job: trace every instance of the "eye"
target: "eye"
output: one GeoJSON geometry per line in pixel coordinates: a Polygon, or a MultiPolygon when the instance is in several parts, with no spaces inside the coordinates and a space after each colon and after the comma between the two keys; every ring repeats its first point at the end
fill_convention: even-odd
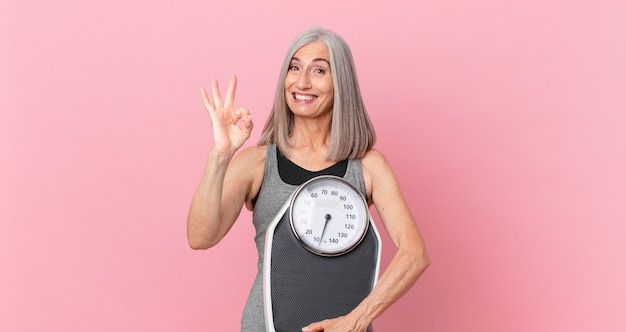
{"type": "Polygon", "coordinates": [[[295,65],[290,65],[288,68],[289,71],[298,71],[299,69],[299,67],[295,65]]]}
{"type": "Polygon", "coordinates": [[[325,74],[326,72],[326,70],[322,68],[318,68],[314,70],[314,73],[319,74],[325,74]]]}

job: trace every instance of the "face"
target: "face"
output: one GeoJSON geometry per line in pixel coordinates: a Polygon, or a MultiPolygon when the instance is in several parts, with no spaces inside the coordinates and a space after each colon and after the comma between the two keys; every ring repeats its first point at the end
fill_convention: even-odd
{"type": "Polygon", "coordinates": [[[334,91],[332,78],[330,70],[330,59],[328,51],[325,45],[319,42],[315,42],[304,46],[297,51],[293,57],[289,66],[285,82],[285,98],[288,106],[295,115],[313,117],[322,115],[332,111],[334,91]]]}

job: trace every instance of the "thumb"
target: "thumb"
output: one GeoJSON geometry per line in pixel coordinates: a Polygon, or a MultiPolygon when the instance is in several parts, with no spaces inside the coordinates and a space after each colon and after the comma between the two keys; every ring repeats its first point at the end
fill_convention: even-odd
{"type": "Polygon", "coordinates": [[[241,119],[243,122],[243,127],[247,130],[252,130],[253,126],[252,117],[249,110],[245,108],[241,107],[238,111],[241,115],[241,119]]]}
{"type": "Polygon", "coordinates": [[[324,331],[323,328],[319,327],[317,327],[315,326],[320,324],[318,323],[314,323],[302,328],[302,332],[317,332],[324,331]]]}

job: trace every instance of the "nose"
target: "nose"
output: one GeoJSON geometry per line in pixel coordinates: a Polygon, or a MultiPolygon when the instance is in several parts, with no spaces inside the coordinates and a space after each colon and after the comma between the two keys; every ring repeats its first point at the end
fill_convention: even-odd
{"type": "Polygon", "coordinates": [[[298,89],[306,89],[311,88],[311,81],[308,72],[304,71],[302,71],[298,77],[296,84],[298,89]]]}

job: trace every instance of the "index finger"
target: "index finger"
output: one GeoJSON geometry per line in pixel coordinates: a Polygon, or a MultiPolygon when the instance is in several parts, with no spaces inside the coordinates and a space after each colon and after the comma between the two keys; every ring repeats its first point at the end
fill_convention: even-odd
{"type": "Polygon", "coordinates": [[[222,107],[222,102],[219,89],[219,85],[216,79],[211,80],[211,88],[213,96],[213,103],[215,108],[217,109],[222,107]]]}
{"type": "Polygon", "coordinates": [[[214,110],[214,106],[210,99],[209,98],[207,92],[204,87],[201,87],[201,94],[205,107],[208,112],[210,112],[214,110]]]}
{"type": "Polygon", "coordinates": [[[229,84],[228,89],[225,95],[225,103],[224,105],[226,109],[229,109],[233,107],[236,89],[237,83],[237,78],[234,74],[230,80],[229,84]]]}

